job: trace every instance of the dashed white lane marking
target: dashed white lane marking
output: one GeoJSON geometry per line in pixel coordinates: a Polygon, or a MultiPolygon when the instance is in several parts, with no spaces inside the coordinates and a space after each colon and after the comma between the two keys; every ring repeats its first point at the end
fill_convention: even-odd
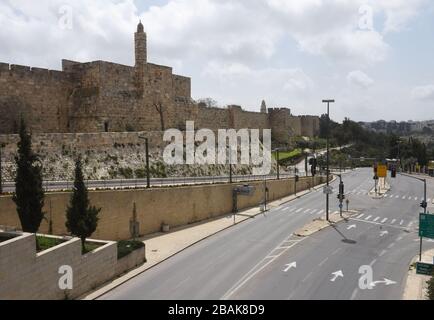
{"type": "Polygon", "coordinates": [[[303,209],[304,211],[304,208],[299,208],[301,209],[296,210],[296,213],[300,213],[303,209]]]}
{"type": "Polygon", "coordinates": [[[380,257],[384,256],[387,252],[388,251],[384,250],[379,254],[380,257]]]}
{"type": "Polygon", "coordinates": [[[381,222],[381,223],[385,223],[388,219],[389,218],[384,218],[381,222]]]}
{"type": "Polygon", "coordinates": [[[304,282],[306,281],[312,276],[313,272],[311,272],[301,281],[304,282]]]}
{"type": "Polygon", "coordinates": [[[381,218],[379,217],[378,217],[373,220],[375,222],[376,222],[381,218]]]}
{"type": "Polygon", "coordinates": [[[324,265],[329,259],[328,257],[324,259],[319,265],[320,267],[324,265]]]}
{"type": "Polygon", "coordinates": [[[335,255],[343,249],[341,248],[339,248],[335,250],[332,254],[333,255],[335,255]]]}
{"type": "Polygon", "coordinates": [[[372,218],[372,215],[370,215],[366,217],[365,220],[370,220],[368,219],[372,218]]]}
{"type": "Polygon", "coordinates": [[[403,225],[404,221],[405,220],[401,220],[400,223],[401,227],[403,225]]]}
{"type": "Polygon", "coordinates": [[[396,221],[396,219],[393,219],[391,222],[391,224],[394,224],[396,221]]]}
{"type": "MultiPolygon", "coordinates": [[[[222,300],[227,300],[237,291],[249,281],[256,275],[272,263],[278,258],[284,254],[288,250],[297,244],[302,242],[302,241],[307,238],[303,238],[295,242],[294,240],[293,245],[283,250],[276,255],[271,255],[276,249],[271,250],[270,255],[269,254],[257,264],[248,272],[229,290],[223,295],[222,300]]],[[[277,247],[280,247],[283,243],[282,244],[277,247]]]]}
{"type": "Polygon", "coordinates": [[[362,218],[364,215],[365,214],[361,214],[355,218],[359,219],[362,218]]]}
{"type": "Polygon", "coordinates": [[[353,292],[351,296],[350,300],[355,300],[356,297],[358,293],[358,288],[356,288],[353,292]]]}

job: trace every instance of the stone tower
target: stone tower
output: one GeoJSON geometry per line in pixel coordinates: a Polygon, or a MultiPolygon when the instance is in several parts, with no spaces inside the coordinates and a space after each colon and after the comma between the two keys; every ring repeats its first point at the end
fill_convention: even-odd
{"type": "Polygon", "coordinates": [[[137,31],[135,34],[135,58],[136,80],[138,91],[143,95],[144,87],[144,79],[146,70],[147,58],[147,37],[144,31],[144,27],[140,20],[137,27],[137,31]]]}
{"type": "Polygon", "coordinates": [[[261,106],[261,113],[267,113],[267,107],[265,102],[263,99],[261,106]]]}

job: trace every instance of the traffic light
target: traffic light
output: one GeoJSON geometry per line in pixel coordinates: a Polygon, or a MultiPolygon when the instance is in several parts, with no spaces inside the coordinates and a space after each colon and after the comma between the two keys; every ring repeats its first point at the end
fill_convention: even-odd
{"type": "Polygon", "coordinates": [[[344,183],[342,182],[340,182],[339,189],[339,194],[343,194],[342,195],[345,193],[344,190],[344,183]]]}
{"type": "Polygon", "coordinates": [[[338,194],[337,197],[337,199],[341,201],[341,202],[346,199],[345,195],[343,194],[338,194]]]}
{"type": "Polygon", "coordinates": [[[427,202],[426,201],[422,201],[420,205],[421,208],[426,209],[427,207],[427,202]]]}

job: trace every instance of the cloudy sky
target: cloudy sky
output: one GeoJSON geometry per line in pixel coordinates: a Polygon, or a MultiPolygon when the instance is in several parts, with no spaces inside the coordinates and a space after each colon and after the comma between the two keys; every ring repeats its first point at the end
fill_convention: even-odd
{"type": "Polygon", "coordinates": [[[172,66],[175,73],[192,77],[192,98],[212,97],[222,105],[239,104],[249,110],[259,110],[262,98],[266,100],[268,107],[290,107],[294,114],[322,114],[325,108],[320,101],[324,98],[336,98],[336,104],[332,106],[332,117],[338,121],[346,117],[360,121],[383,119],[390,120],[415,120],[434,119],[434,2],[429,0],[182,0],[116,1],[98,0],[0,0],[0,61],[10,63],[57,69],[61,68],[60,59],[65,58],[80,61],[103,60],[133,65],[133,33],[140,18],[148,35],[148,58],[150,62],[172,66]]]}

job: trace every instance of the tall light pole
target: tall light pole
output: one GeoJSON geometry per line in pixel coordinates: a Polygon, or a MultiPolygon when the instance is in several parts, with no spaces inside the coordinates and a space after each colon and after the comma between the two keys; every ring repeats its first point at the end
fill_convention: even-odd
{"type": "Polygon", "coordinates": [[[146,170],[147,182],[147,186],[148,190],[151,186],[150,179],[150,171],[149,154],[149,139],[141,136],[139,136],[139,139],[145,140],[146,164],[146,170]]]}
{"type": "Polygon", "coordinates": [[[327,99],[329,100],[324,100],[321,102],[326,103],[327,103],[327,132],[326,136],[327,156],[326,160],[327,164],[327,170],[326,174],[327,178],[327,189],[328,189],[326,193],[326,220],[329,221],[329,191],[329,178],[330,174],[329,165],[329,145],[330,125],[330,103],[335,103],[335,100],[331,99],[327,99]]]}
{"type": "Polygon", "coordinates": [[[0,142],[0,196],[3,192],[2,175],[2,150],[3,146],[0,142]]]}

